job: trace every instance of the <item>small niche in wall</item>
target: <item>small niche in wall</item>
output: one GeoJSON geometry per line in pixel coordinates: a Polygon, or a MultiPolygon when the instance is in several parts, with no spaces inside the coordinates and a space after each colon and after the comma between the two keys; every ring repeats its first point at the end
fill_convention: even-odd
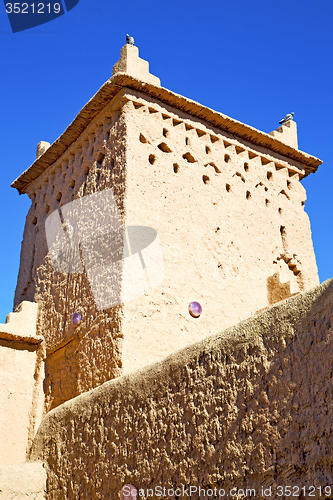
{"type": "Polygon", "coordinates": [[[268,180],[271,180],[273,176],[273,173],[269,171],[268,170],[266,175],[268,180]]]}
{"type": "Polygon", "coordinates": [[[289,200],[290,200],[290,198],[284,190],[283,190],[278,194],[283,195],[289,200]]]}
{"type": "Polygon", "coordinates": [[[196,129],[196,130],[198,137],[201,137],[205,135],[205,132],[199,129],[196,129]]]}
{"type": "Polygon", "coordinates": [[[211,152],[211,148],[207,146],[206,145],[205,150],[206,154],[210,154],[211,152]]]}
{"type": "Polygon", "coordinates": [[[50,210],[50,205],[47,204],[45,210],[47,214],[50,210]]]}
{"type": "Polygon", "coordinates": [[[73,189],[75,186],[75,181],[73,178],[70,183],[70,187],[73,189]]]}
{"type": "Polygon", "coordinates": [[[218,141],[220,139],[216,136],[212,135],[210,135],[211,142],[214,143],[218,141]]]}
{"type": "Polygon", "coordinates": [[[89,174],[89,166],[86,165],[84,168],[84,174],[87,175],[89,174]]]}
{"type": "Polygon", "coordinates": [[[208,184],[210,181],[210,180],[209,176],[205,175],[203,175],[202,178],[204,184],[208,184]]]}
{"type": "Polygon", "coordinates": [[[101,153],[99,153],[97,157],[97,163],[102,164],[103,161],[105,157],[105,154],[101,153]]]}
{"type": "Polygon", "coordinates": [[[217,166],[216,166],[214,162],[210,162],[206,164],[205,167],[209,167],[209,166],[213,167],[213,168],[216,174],[217,172],[217,174],[221,173],[221,172],[217,166]]]}
{"type": "Polygon", "coordinates": [[[169,137],[170,133],[169,135],[169,130],[165,128],[163,128],[163,136],[165,137],[169,137]]]}
{"type": "Polygon", "coordinates": [[[190,141],[188,137],[185,137],[185,145],[190,145],[190,141]]]}
{"type": "Polygon", "coordinates": [[[149,162],[149,163],[153,165],[155,163],[156,159],[155,155],[151,154],[150,154],[148,158],[149,162]]]}
{"type": "Polygon", "coordinates": [[[148,142],[144,135],[141,133],[140,134],[139,139],[141,143],[146,143],[148,142]]]}
{"type": "Polygon", "coordinates": [[[194,128],[194,127],[190,125],[185,123],[185,127],[186,131],[191,130],[194,128]]]}
{"type": "Polygon", "coordinates": [[[226,184],[226,191],[229,192],[230,192],[231,188],[230,184],[226,184]]]}
{"type": "Polygon", "coordinates": [[[238,176],[245,184],[246,180],[240,172],[236,172],[233,176],[234,178],[234,176],[238,176]]]}
{"type": "Polygon", "coordinates": [[[158,148],[162,151],[166,153],[168,153],[172,152],[172,151],[167,144],[163,142],[158,145],[158,148]]]}
{"type": "Polygon", "coordinates": [[[37,218],[35,215],[32,221],[32,224],[36,225],[37,223],[37,218]]]}
{"type": "Polygon", "coordinates": [[[247,191],[246,194],[246,199],[250,200],[249,199],[251,198],[251,194],[250,191],[247,191]]]}
{"type": "Polygon", "coordinates": [[[195,158],[191,155],[192,154],[188,152],[184,154],[183,157],[187,162],[192,163],[196,162],[195,158]]]}
{"type": "Polygon", "coordinates": [[[249,171],[249,167],[248,163],[245,162],[244,165],[244,171],[247,172],[249,171]]]}
{"type": "Polygon", "coordinates": [[[175,126],[179,125],[183,122],[182,121],[175,119],[172,120],[173,126],[175,126]]]}
{"type": "Polygon", "coordinates": [[[224,160],[227,164],[230,160],[230,156],[227,154],[225,154],[224,156],[224,160]]]}
{"type": "Polygon", "coordinates": [[[62,197],[62,193],[60,191],[57,193],[56,200],[59,202],[60,201],[62,197]]]}
{"type": "Polygon", "coordinates": [[[267,199],[265,199],[265,205],[268,206],[270,205],[270,201],[267,199]]]}
{"type": "Polygon", "coordinates": [[[179,165],[176,163],[173,164],[173,169],[175,173],[178,173],[179,171],[179,165]]]}

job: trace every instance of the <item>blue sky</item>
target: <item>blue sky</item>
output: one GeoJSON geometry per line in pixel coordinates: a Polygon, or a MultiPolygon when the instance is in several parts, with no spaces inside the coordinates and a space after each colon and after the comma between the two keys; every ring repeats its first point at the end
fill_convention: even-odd
{"type": "Polygon", "coordinates": [[[278,127],[278,120],[293,110],[298,127],[299,148],[323,160],[323,164],[315,174],[302,181],[307,190],[308,198],[305,208],[310,217],[319,273],[321,282],[333,276],[332,249],[333,179],[332,119],[333,113],[332,85],[333,77],[333,4],[332,0],[307,1],[303,0],[280,0],[274,3],[261,0],[217,1],[170,1],[166,2],[128,0],[122,3],[108,0],[81,0],[73,10],[49,23],[23,32],[12,34],[4,5],[0,4],[1,77],[0,81],[1,201],[2,205],[0,259],[0,323],[12,311],[25,218],[30,205],[27,195],[20,196],[9,184],[34,161],[37,143],[42,140],[53,142],[64,130],[88,100],[111,75],[113,65],[118,60],[127,32],[133,36],[143,58],[149,61],[151,72],[159,77],[163,86],[268,133],[278,127]]]}

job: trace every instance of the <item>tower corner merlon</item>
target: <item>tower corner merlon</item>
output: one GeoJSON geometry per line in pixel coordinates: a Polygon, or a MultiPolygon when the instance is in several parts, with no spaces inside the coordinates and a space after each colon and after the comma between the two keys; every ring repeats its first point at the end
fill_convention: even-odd
{"type": "Polygon", "coordinates": [[[121,56],[119,60],[113,67],[113,76],[119,73],[124,73],[137,79],[149,84],[157,86],[161,86],[160,79],[149,72],[149,65],[148,61],[146,61],[139,57],[139,48],[133,45],[127,44],[121,48],[121,56]]]}
{"type": "Polygon", "coordinates": [[[294,149],[298,149],[297,125],[294,120],[289,120],[283,124],[275,130],[269,133],[271,136],[277,139],[285,144],[290,146],[294,148],[294,149]]]}

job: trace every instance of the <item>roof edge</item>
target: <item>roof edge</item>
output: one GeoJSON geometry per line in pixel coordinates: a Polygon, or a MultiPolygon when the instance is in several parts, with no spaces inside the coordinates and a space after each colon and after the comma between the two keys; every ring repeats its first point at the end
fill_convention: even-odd
{"type": "Polygon", "coordinates": [[[143,82],[125,73],[117,73],[103,84],[97,92],[81,110],[73,121],[62,134],[42,155],[10,185],[21,193],[25,193],[28,186],[33,181],[62,155],[68,148],[81,134],[98,113],[125,87],[142,92],[166,104],[207,122],[215,127],[261,147],[265,147],[288,158],[298,161],[305,166],[305,175],[315,172],[322,162],[321,160],[286,144],[268,134],[204,106],[192,100],[175,93],[165,88],[143,82]]]}

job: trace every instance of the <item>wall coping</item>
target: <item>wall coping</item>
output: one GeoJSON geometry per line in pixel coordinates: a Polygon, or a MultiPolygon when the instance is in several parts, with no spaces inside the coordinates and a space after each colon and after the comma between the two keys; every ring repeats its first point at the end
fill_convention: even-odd
{"type": "Polygon", "coordinates": [[[41,175],[46,169],[56,161],[81,134],[100,111],[124,88],[137,90],[181,111],[200,119],[221,130],[250,142],[258,146],[265,147],[288,158],[298,161],[305,166],[305,176],[315,172],[322,162],[320,159],[285,144],[271,135],[261,131],[202,105],[192,100],[175,93],[165,88],[141,81],[125,73],[117,73],[103,84],[98,91],[81,110],[73,121],[62,134],[42,155],[10,185],[17,189],[20,194],[26,193],[28,185],[41,175]]]}

